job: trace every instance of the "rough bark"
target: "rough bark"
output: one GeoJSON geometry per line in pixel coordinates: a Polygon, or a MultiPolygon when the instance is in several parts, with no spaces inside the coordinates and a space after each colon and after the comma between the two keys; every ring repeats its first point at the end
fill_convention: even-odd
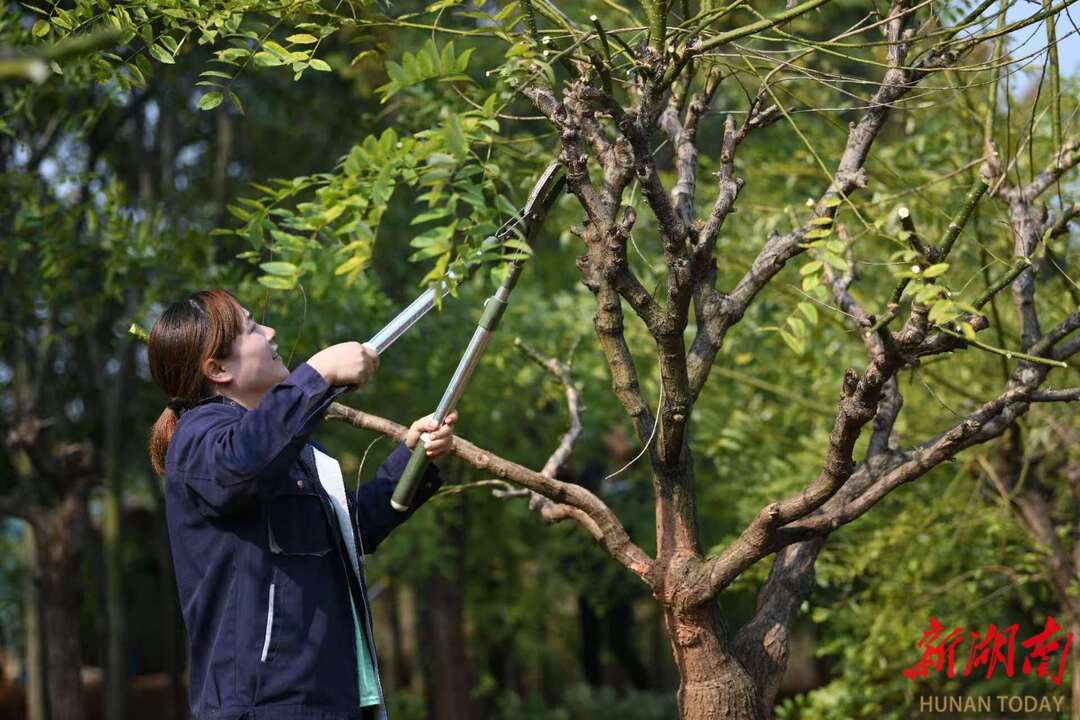
{"type": "Polygon", "coordinates": [[[665,619],[672,650],[680,677],[678,696],[680,720],[762,720],[765,716],[753,679],[732,652],[724,636],[715,605],[709,604],[686,611],[665,610],[665,619]]]}
{"type": "Polygon", "coordinates": [[[423,659],[426,698],[431,720],[466,720],[481,716],[471,693],[474,683],[465,651],[464,622],[464,607],[459,578],[448,577],[441,569],[436,569],[423,580],[421,591],[424,601],[418,605],[421,643],[424,648],[423,659]]]}
{"type": "Polygon", "coordinates": [[[767,717],[771,717],[771,712],[789,659],[790,645],[790,628],[798,613],[801,604],[808,596],[814,584],[814,564],[825,540],[818,538],[789,546],[777,553],[770,574],[759,592],[756,611],[751,621],[738,631],[735,641],[735,653],[754,681],[767,717]]]}
{"type": "Polygon", "coordinates": [[[36,546],[40,549],[36,579],[43,623],[49,635],[45,648],[45,676],[50,714],[56,720],[84,720],[85,706],[81,674],[80,612],[82,591],[77,581],[81,574],[82,547],[87,536],[88,524],[84,496],[67,497],[55,511],[32,518],[36,546]]]}
{"type": "Polygon", "coordinates": [[[27,720],[49,720],[48,705],[45,683],[45,628],[42,624],[40,592],[36,569],[39,566],[33,530],[29,525],[25,533],[24,543],[27,566],[31,571],[27,576],[25,596],[26,601],[25,616],[26,657],[25,668],[27,678],[26,693],[27,720]]]}

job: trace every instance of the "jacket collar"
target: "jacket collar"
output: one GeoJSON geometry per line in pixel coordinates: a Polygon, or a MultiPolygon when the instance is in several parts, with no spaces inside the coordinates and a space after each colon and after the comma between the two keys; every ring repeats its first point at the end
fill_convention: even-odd
{"type": "Polygon", "coordinates": [[[235,407],[244,411],[248,410],[244,406],[235,400],[224,395],[218,394],[204,398],[185,410],[184,413],[189,412],[200,406],[214,404],[222,404],[235,407]]]}

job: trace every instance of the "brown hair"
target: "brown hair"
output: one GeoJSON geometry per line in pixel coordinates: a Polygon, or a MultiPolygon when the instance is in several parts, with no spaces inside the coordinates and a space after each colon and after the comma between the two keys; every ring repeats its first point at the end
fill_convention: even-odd
{"type": "Polygon", "coordinates": [[[167,307],[151,328],[148,340],[148,358],[150,371],[155,382],[169,397],[166,407],[152,428],[149,446],[150,458],[156,473],[164,475],[165,456],[181,412],[211,395],[211,389],[202,369],[207,358],[223,359],[231,353],[233,342],[243,329],[245,320],[238,300],[228,291],[216,289],[196,293],[167,307]]]}

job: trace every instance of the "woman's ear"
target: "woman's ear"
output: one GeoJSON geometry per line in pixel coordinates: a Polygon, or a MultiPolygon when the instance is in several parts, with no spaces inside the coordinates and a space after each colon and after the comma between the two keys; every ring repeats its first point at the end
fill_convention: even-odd
{"type": "Polygon", "coordinates": [[[207,358],[203,364],[203,374],[211,383],[226,384],[233,380],[233,376],[231,372],[221,360],[214,358],[207,358]]]}

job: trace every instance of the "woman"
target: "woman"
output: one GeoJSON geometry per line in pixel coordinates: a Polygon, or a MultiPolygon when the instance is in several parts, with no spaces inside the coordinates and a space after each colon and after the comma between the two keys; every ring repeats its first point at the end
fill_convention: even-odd
{"type": "MultiPolygon", "coordinates": [[[[338,462],[309,440],[340,386],[364,387],[378,368],[378,356],[369,348],[353,341],[325,348],[290,373],[278,355],[274,329],[258,324],[230,293],[218,290],[197,293],[165,309],[149,334],[149,364],[154,380],[171,398],[152,431],[150,453],[155,470],[165,476],[167,521],[181,606],[190,642],[189,697],[195,720],[350,720],[386,717],[361,562],[410,513],[392,510],[390,496],[421,433],[428,432],[427,453],[434,460],[450,452],[455,414],[439,427],[430,416],[417,420],[371,481],[352,495],[346,493],[338,462]]],[[[412,510],[428,499],[441,485],[437,468],[429,465],[412,510]]]]}

